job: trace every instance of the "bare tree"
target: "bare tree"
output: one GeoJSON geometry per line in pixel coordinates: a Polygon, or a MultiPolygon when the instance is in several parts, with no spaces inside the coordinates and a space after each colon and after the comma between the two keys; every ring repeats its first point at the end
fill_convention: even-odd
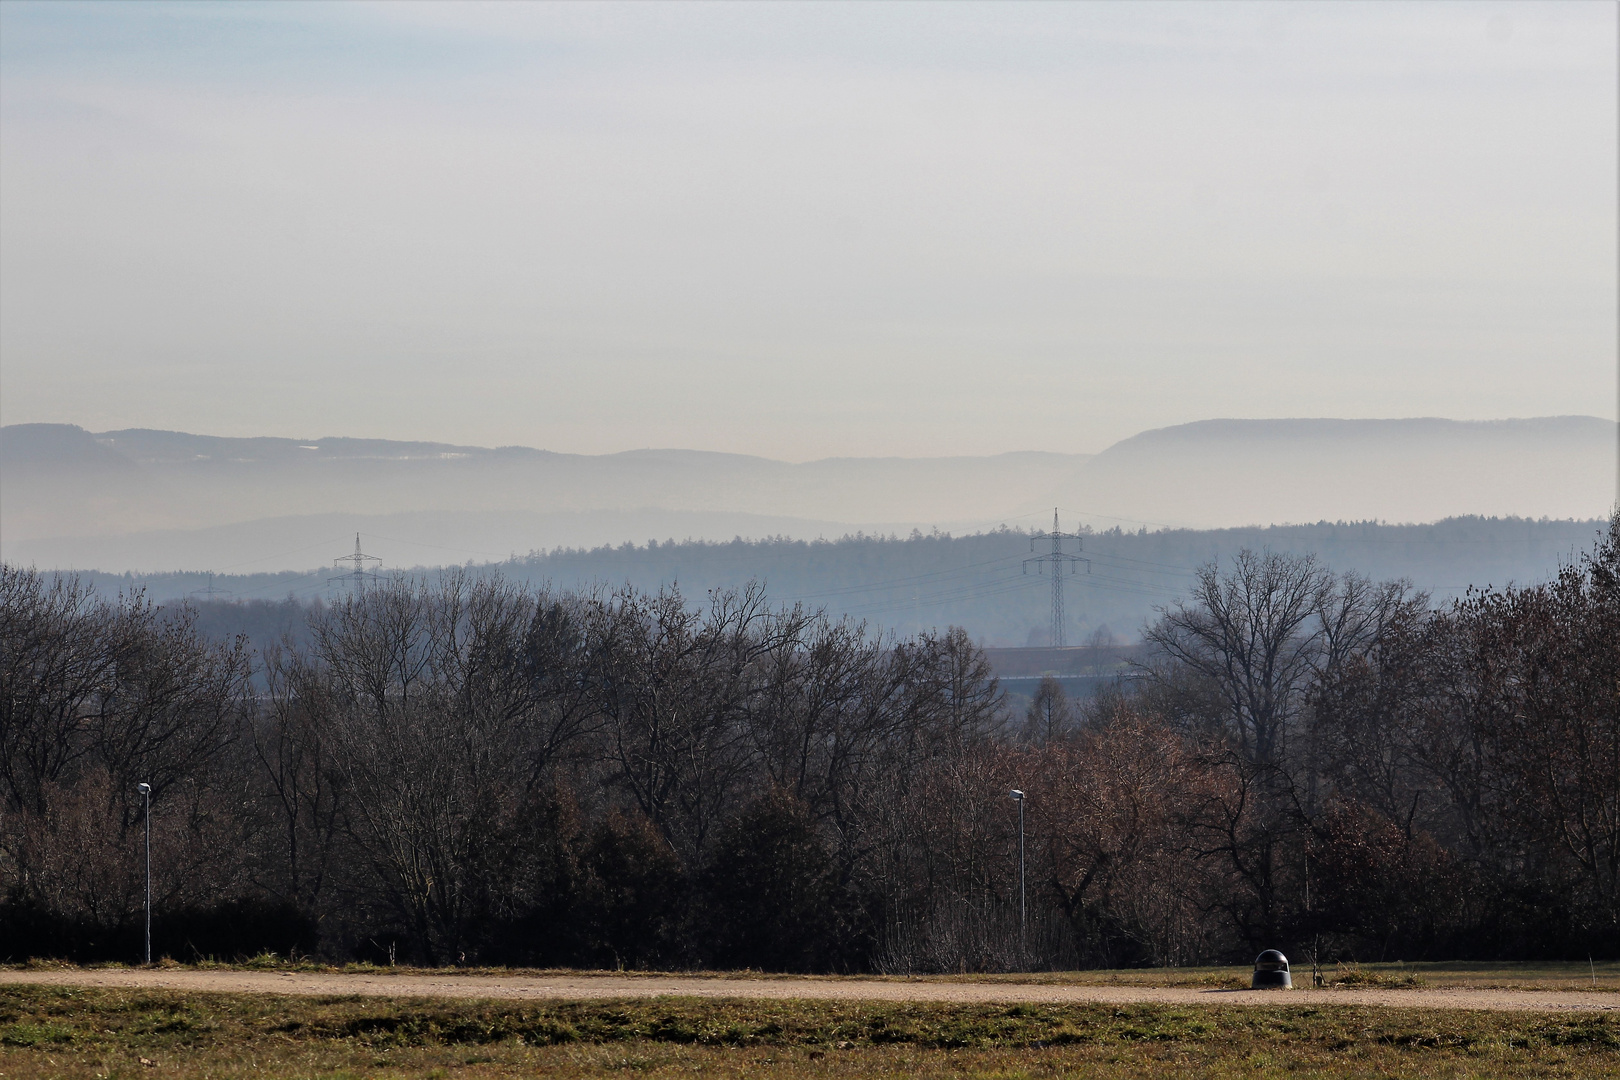
{"type": "Polygon", "coordinates": [[[709,836],[750,763],[750,741],[743,717],[756,666],[797,633],[806,618],[801,612],[774,616],[756,585],[739,592],[714,593],[706,616],[688,608],[676,589],[648,598],[627,590],[593,601],[588,610],[588,681],[592,704],[604,724],[605,752],[615,779],[690,864],[695,866],[709,836]]]}
{"type": "Polygon", "coordinates": [[[1293,556],[1272,552],[1257,554],[1245,549],[1234,558],[1229,574],[1222,575],[1215,563],[1199,568],[1191,600],[1162,611],[1160,619],[1145,630],[1144,638],[1159,654],[1146,670],[1163,686],[1179,693],[1183,707],[1230,740],[1240,753],[1257,764],[1278,764],[1286,751],[1290,730],[1302,707],[1306,690],[1318,664],[1323,630],[1317,617],[1320,600],[1331,579],[1311,556],[1293,556]],[[1189,700],[1188,685],[1209,697],[1207,701],[1189,700]]]}
{"type": "Polygon", "coordinates": [[[326,687],[308,658],[287,647],[272,647],[263,658],[267,691],[262,712],[252,727],[252,746],[277,819],[279,842],[271,842],[270,872],[261,878],[265,889],[303,910],[320,903],[339,847],[345,806],[345,785],[341,769],[337,765],[324,719],[332,714],[331,704],[323,700],[326,687]]]}
{"type": "Polygon", "coordinates": [[[1070,735],[1075,723],[1075,716],[1067,694],[1059,680],[1051,676],[1045,676],[1040,680],[1027,711],[1022,735],[1025,742],[1039,746],[1049,745],[1070,735]]]}
{"type": "Polygon", "coordinates": [[[158,896],[170,904],[207,894],[229,895],[242,884],[243,864],[232,841],[244,784],[231,752],[248,716],[247,657],[242,642],[211,644],[196,633],[194,611],[159,612],[137,592],[108,602],[71,576],[46,576],[7,566],[0,570],[0,774],[6,785],[0,843],[10,896],[109,929],[128,919],[137,901],[139,879],[130,839],[142,820],[137,782],[151,783],[155,845],[161,853],[158,896]]]}
{"type": "Polygon", "coordinates": [[[5,781],[5,797],[10,807],[44,814],[48,788],[95,746],[87,734],[102,691],[109,685],[118,658],[113,629],[116,612],[75,577],[62,575],[49,579],[31,570],[0,565],[0,775],[5,781]]]}
{"type": "Polygon", "coordinates": [[[318,668],[293,688],[309,708],[317,708],[333,764],[347,793],[344,818],[365,858],[366,876],[350,882],[399,914],[427,960],[458,956],[473,948],[472,927],[492,910],[509,910],[514,881],[521,876],[524,824],[545,808],[540,782],[550,762],[585,721],[570,679],[558,678],[555,650],[571,646],[566,617],[551,604],[495,577],[476,578],[458,572],[438,582],[392,581],[334,607],[314,628],[318,668]]]}

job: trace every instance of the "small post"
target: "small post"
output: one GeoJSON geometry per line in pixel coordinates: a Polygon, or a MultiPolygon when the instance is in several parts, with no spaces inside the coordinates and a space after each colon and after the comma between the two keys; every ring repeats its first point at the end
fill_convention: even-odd
{"type": "Polygon", "coordinates": [[[1292,989],[1291,976],[1287,959],[1279,950],[1264,950],[1256,959],[1251,984],[1252,989],[1292,989]]]}
{"type": "Polygon", "coordinates": [[[1026,892],[1025,827],[1024,792],[1014,788],[1009,794],[1017,802],[1019,819],[1019,875],[1020,897],[1020,967],[1027,970],[1027,907],[1026,892]]]}
{"type": "Polygon", "coordinates": [[[145,844],[145,930],[144,963],[148,966],[152,964],[151,949],[151,871],[150,796],[151,788],[148,783],[143,782],[137,785],[138,793],[142,794],[145,844]]]}

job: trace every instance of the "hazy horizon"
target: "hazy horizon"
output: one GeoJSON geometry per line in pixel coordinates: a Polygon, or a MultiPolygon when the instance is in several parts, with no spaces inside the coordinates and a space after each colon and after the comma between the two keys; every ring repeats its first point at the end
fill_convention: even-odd
{"type": "Polygon", "coordinates": [[[1006,525],[1040,528],[1060,506],[1065,526],[1210,529],[1326,521],[1430,522],[1461,516],[1594,520],[1614,506],[1616,424],[1604,418],[1572,416],[1493,421],[1407,420],[1211,420],[1141,432],[1094,454],[1025,453],[937,458],[827,458],[802,463],[678,448],[591,456],[528,448],[348,439],[234,439],[147,430],[90,433],[76,426],[0,426],[0,483],[5,493],[0,550],[10,563],[116,571],[294,567],[311,557],[334,557],[357,530],[388,564],[498,559],[510,553],[647,540],[786,536],[803,539],[861,533],[980,532],[1006,525]]]}
{"type": "Polygon", "coordinates": [[[922,5],[5,4],[0,15],[0,420],[254,436],[390,438],[589,454],[658,447],[750,454],[777,460],[1097,452],[1134,433],[1217,417],[1615,416],[1615,7],[1580,3],[922,5]]]}
{"type": "Polygon", "coordinates": [[[261,440],[311,443],[341,441],[366,442],[392,442],[468,450],[530,450],[567,456],[604,457],[642,453],[679,452],[745,457],[785,464],[811,464],[843,460],[893,460],[922,461],[961,458],[976,459],[1025,455],[1093,457],[1123,441],[1172,429],[1217,424],[1280,423],[1438,422],[1485,425],[1545,421],[1609,419],[1585,412],[1555,415],[1464,418],[1434,415],[1370,416],[1211,416],[1141,429],[1092,449],[1054,450],[1009,449],[979,454],[960,453],[859,455],[842,453],[806,458],[759,453],[707,449],[689,445],[629,445],[590,451],[566,450],[552,446],[515,443],[460,442],[409,436],[360,436],[338,431],[320,432],[272,430],[242,435],[210,430],[187,430],[136,425],[99,431],[71,419],[51,419],[5,422],[4,427],[35,425],[76,427],[98,437],[135,432],[226,440],[261,440]]]}

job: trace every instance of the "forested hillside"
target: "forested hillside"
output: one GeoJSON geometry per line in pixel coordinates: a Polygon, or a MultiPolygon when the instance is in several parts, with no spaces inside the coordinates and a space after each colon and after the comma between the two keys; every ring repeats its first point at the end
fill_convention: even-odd
{"type": "MultiPolygon", "coordinates": [[[[677,584],[689,598],[700,599],[710,590],[760,582],[775,602],[794,602],[867,621],[876,629],[907,633],[962,625],[976,641],[995,647],[1049,642],[1050,580],[1022,564],[1033,552],[1028,532],[1005,529],[965,536],[849,537],[835,541],[650,542],[589,550],[563,549],[485,566],[511,580],[574,590],[629,584],[646,591],[677,584]]],[[[1085,535],[1079,553],[1091,562],[1065,581],[1068,642],[1079,645],[1099,630],[1133,641],[1158,607],[1184,596],[1198,566],[1245,548],[1315,555],[1326,565],[1380,579],[1405,578],[1440,601],[1465,594],[1468,588],[1547,581],[1601,532],[1601,521],[1458,518],[1427,525],[1336,523],[1259,529],[1130,531],[1112,530],[1085,535]]],[[[239,630],[258,640],[289,616],[207,600],[212,596],[236,601],[333,600],[339,593],[328,583],[335,570],[303,574],[247,575],[85,575],[106,592],[142,588],[159,603],[188,598],[203,607],[206,627],[224,633],[239,630]]],[[[1037,541],[1036,553],[1051,546],[1037,541]]]]}
{"type": "MultiPolygon", "coordinates": [[[[1018,529],[966,536],[920,535],[900,539],[854,538],[825,544],[789,540],[720,544],[663,544],[533,555],[500,568],[518,579],[574,588],[593,582],[651,588],[676,583],[693,595],[755,578],[778,600],[797,601],[908,633],[960,625],[988,645],[1049,644],[1050,579],[1023,560],[1051,548],[1018,529]]],[[[1259,529],[1095,532],[1063,548],[1091,561],[1065,577],[1066,639],[1077,644],[1099,630],[1133,641],[1158,607],[1185,595],[1198,567],[1246,548],[1315,555],[1326,565],[1379,579],[1404,578],[1442,600],[1476,587],[1547,580],[1599,535],[1603,522],[1537,522],[1518,519],[1455,519],[1424,526],[1331,523],[1259,529]]]]}

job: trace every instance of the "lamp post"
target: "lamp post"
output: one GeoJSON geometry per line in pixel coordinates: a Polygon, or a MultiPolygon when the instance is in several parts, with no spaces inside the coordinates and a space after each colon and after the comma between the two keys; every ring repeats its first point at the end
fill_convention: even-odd
{"type": "Polygon", "coordinates": [[[138,792],[142,794],[145,842],[145,945],[144,950],[145,964],[150,966],[151,962],[151,860],[150,837],[150,800],[151,786],[143,781],[137,785],[138,792]]]}
{"type": "Polygon", "coordinates": [[[1019,832],[1019,883],[1020,905],[1020,968],[1027,968],[1027,911],[1025,877],[1025,816],[1024,803],[1025,795],[1022,790],[1014,789],[1009,794],[1018,806],[1019,832]]]}

